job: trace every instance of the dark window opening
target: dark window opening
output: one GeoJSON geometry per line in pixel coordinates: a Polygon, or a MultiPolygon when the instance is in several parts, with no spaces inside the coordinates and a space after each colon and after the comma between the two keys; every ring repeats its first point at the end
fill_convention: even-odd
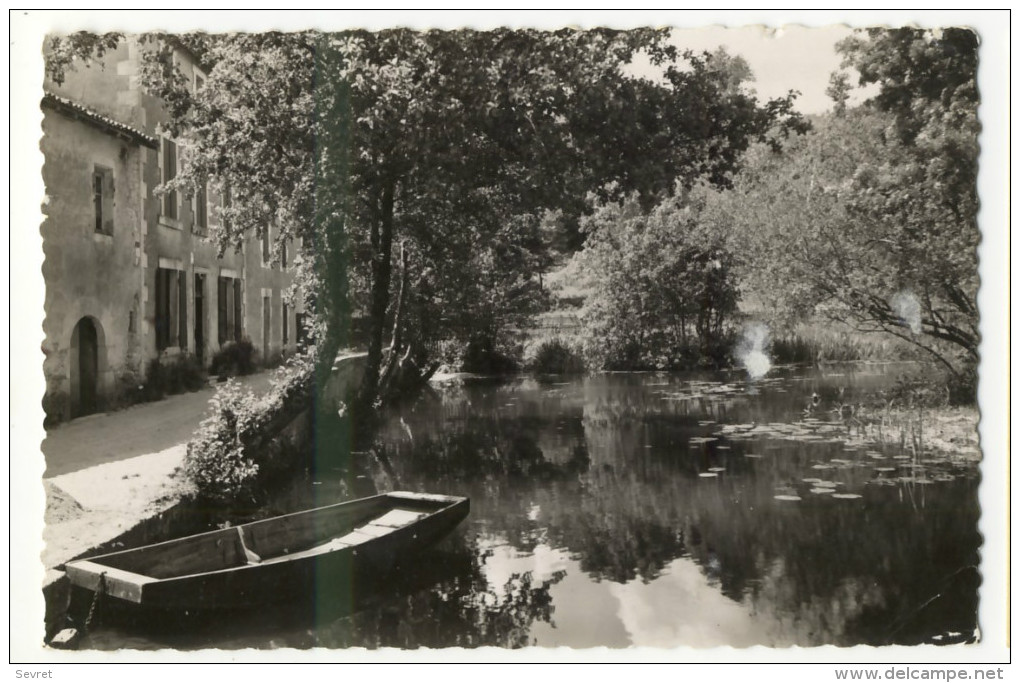
{"type": "Polygon", "coordinates": [[[109,169],[96,166],[93,173],[94,228],[95,232],[109,235],[113,235],[113,172],[109,169]]]}
{"type": "Polygon", "coordinates": [[[206,185],[204,182],[196,192],[195,201],[195,213],[194,232],[202,234],[206,234],[208,227],[208,207],[206,185]]]}
{"type": "Polygon", "coordinates": [[[230,341],[240,341],[243,335],[241,297],[241,279],[221,276],[218,280],[218,293],[217,297],[218,311],[218,339],[221,346],[230,341]]]}
{"type": "Polygon", "coordinates": [[[163,268],[158,268],[156,274],[156,314],[155,318],[157,351],[161,351],[167,348],[177,347],[184,351],[187,347],[187,285],[183,271],[163,268]]]}
{"type": "Polygon", "coordinates": [[[289,307],[287,303],[283,303],[282,308],[282,343],[285,347],[289,341],[289,307]]]}
{"type": "Polygon", "coordinates": [[[306,327],[306,314],[299,312],[295,314],[296,337],[296,343],[299,350],[304,350],[308,344],[308,331],[306,327]]]}
{"type": "MultiPolygon", "coordinates": [[[[167,139],[163,139],[163,164],[162,169],[163,183],[167,183],[171,181],[176,177],[177,169],[177,152],[176,143],[167,139]]],[[[162,203],[162,210],[165,217],[176,220],[178,216],[177,195],[177,191],[168,191],[163,194],[162,203]]]]}

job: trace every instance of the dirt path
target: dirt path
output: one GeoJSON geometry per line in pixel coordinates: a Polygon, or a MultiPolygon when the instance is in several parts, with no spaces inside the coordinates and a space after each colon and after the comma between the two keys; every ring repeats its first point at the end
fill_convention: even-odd
{"type": "MultiPolygon", "coordinates": [[[[199,391],[170,397],[161,401],[137,405],[117,412],[88,416],[59,426],[49,431],[41,446],[46,464],[45,478],[50,478],[102,464],[124,460],[141,455],[159,452],[186,442],[205,416],[209,400],[214,396],[214,388],[208,388],[199,391]]],[[[264,372],[239,379],[241,383],[257,393],[268,390],[272,372],[264,372]]]]}

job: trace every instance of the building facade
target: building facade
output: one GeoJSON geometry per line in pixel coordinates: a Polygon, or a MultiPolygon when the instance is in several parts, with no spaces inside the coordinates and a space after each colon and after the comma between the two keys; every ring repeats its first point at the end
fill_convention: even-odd
{"type": "MultiPolygon", "coordinates": [[[[187,144],[160,134],[165,115],[161,102],[143,91],[138,80],[142,45],[129,37],[99,63],[73,65],[60,85],[47,81],[42,102],[45,199],[42,229],[46,293],[43,346],[47,421],[53,423],[106,409],[125,401],[142,384],[151,361],[172,362],[190,355],[205,367],[226,343],[248,339],[261,363],[272,363],[295,350],[297,313],[285,298],[292,281],[284,245],[278,245],[271,228],[263,239],[254,238],[220,256],[213,238],[224,194],[213,186],[187,197],[181,192],[156,193],[160,184],[173,178],[187,153],[187,144]]],[[[193,87],[203,88],[205,73],[192,54],[178,47],[174,58],[193,87]]]]}

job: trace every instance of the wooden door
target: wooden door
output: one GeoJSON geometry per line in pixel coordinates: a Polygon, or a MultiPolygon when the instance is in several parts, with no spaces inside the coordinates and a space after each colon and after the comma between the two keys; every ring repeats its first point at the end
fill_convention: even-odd
{"type": "Polygon", "coordinates": [[[92,321],[88,318],[83,318],[78,324],[78,369],[79,373],[78,384],[79,391],[78,410],[78,415],[86,415],[96,412],[98,408],[98,342],[96,329],[92,321]]]}
{"type": "Polygon", "coordinates": [[[269,358],[271,326],[271,297],[263,297],[263,346],[262,350],[263,362],[268,362],[269,358]]]}
{"type": "Polygon", "coordinates": [[[196,273],[194,276],[194,313],[195,317],[194,328],[195,354],[200,363],[204,365],[206,313],[204,301],[205,297],[205,274],[196,273]]]}

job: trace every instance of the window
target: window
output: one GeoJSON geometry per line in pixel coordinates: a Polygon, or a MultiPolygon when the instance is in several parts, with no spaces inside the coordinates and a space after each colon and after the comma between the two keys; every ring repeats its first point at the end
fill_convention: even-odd
{"type": "MultiPolygon", "coordinates": [[[[175,178],[177,171],[177,150],[176,143],[168,139],[164,138],[162,142],[162,150],[163,154],[162,167],[162,179],[163,183],[169,182],[175,178]]],[[[162,201],[162,215],[168,219],[178,220],[177,191],[168,191],[163,194],[162,201]]]]}
{"type": "Polygon", "coordinates": [[[156,272],[156,342],[158,351],[174,347],[187,350],[187,296],[186,281],[183,271],[167,268],[158,268],[156,272]]]}
{"type": "Polygon", "coordinates": [[[113,189],[113,174],[111,169],[95,165],[93,175],[94,221],[95,232],[108,235],[113,235],[113,189]]]}
{"type": "Polygon", "coordinates": [[[269,226],[266,226],[262,233],[261,243],[262,255],[262,261],[263,265],[268,265],[271,257],[270,252],[270,236],[269,232],[270,230],[269,226]]]}
{"type": "Polygon", "coordinates": [[[221,346],[230,341],[240,341],[243,337],[241,279],[221,275],[218,279],[218,339],[221,346]]]}
{"type": "Polygon", "coordinates": [[[287,240],[281,240],[281,268],[286,271],[288,258],[287,247],[287,240]]]}
{"type": "Polygon", "coordinates": [[[230,186],[224,183],[220,197],[221,201],[219,215],[218,219],[225,230],[229,230],[230,226],[230,222],[226,217],[223,212],[231,207],[231,193],[230,186]]]}
{"type": "Polygon", "coordinates": [[[202,183],[195,195],[195,214],[193,232],[200,234],[206,234],[208,229],[208,208],[206,184],[202,183]]]}
{"type": "Polygon", "coordinates": [[[306,319],[304,313],[298,312],[295,317],[296,333],[296,342],[299,349],[303,350],[308,345],[308,332],[306,326],[306,319]]]}
{"type": "Polygon", "coordinates": [[[282,308],[282,345],[287,346],[289,339],[289,314],[289,307],[287,303],[283,303],[282,308]]]}
{"type": "Polygon", "coordinates": [[[263,313],[262,358],[267,361],[270,357],[271,339],[271,296],[263,294],[263,313]]]}

